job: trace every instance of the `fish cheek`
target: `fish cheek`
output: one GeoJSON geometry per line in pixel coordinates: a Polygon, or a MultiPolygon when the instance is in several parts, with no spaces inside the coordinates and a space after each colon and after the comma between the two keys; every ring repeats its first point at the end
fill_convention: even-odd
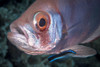
{"type": "Polygon", "coordinates": [[[37,34],[39,35],[40,41],[41,46],[45,46],[44,47],[49,46],[47,45],[50,41],[50,40],[48,32],[45,32],[37,34]]]}

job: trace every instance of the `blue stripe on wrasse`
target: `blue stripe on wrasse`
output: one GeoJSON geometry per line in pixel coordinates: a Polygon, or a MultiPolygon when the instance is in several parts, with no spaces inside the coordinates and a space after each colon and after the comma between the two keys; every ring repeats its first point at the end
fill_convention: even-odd
{"type": "Polygon", "coordinates": [[[65,57],[69,57],[69,54],[76,54],[76,52],[72,50],[69,50],[62,52],[59,54],[52,55],[49,57],[48,58],[49,62],[52,62],[58,59],[61,59],[65,57]]]}

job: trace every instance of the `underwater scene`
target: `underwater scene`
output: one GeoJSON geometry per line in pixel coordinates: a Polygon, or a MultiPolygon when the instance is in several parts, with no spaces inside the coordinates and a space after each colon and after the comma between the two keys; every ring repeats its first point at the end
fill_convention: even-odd
{"type": "MultiPolygon", "coordinates": [[[[94,11],[99,10],[93,14],[88,17],[93,16],[92,18],[94,19],[95,16],[95,20],[92,20],[93,21],[97,21],[92,23],[87,24],[83,22],[80,25],[76,23],[75,24],[76,26],[79,25],[78,27],[73,26],[73,24],[71,27],[71,23],[68,23],[69,30],[70,28],[72,29],[67,31],[69,32],[66,32],[67,28],[66,27],[66,21],[74,23],[74,20],[77,21],[81,19],[83,17],[76,17],[79,16],[83,16],[86,14],[81,14],[83,10],[82,11],[80,7],[82,6],[85,11],[85,9],[81,3],[80,5],[80,4],[82,0],[74,0],[79,2],[75,2],[80,6],[78,10],[80,10],[79,13],[79,15],[73,14],[77,16],[71,17],[72,21],[66,19],[65,17],[69,17],[70,16],[65,15],[63,10],[67,10],[64,12],[70,12],[69,10],[63,9],[65,5],[64,4],[71,4],[71,6],[73,6],[73,0],[5,0],[0,0],[0,67],[100,67],[100,35],[100,19],[99,21],[100,15],[100,7],[99,9],[100,5],[96,5],[99,4],[100,4],[100,1],[98,0],[85,0],[83,1],[88,1],[88,3],[84,5],[85,6],[90,3],[90,7],[94,7],[94,11]],[[59,9],[57,9],[58,13],[57,12],[56,14],[54,9],[57,2],[58,3],[59,9]],[[74,27],[76,31],[85,30],[86,32],[83,31],[82,33],[73,31],[73,29],[74,27]],[[95,36],[89,38],[90,34],[93,34],[94,32],[96,33],[95,36]],[[98,1],[92,6],[90,1],[94,1],[92,2],[98,1]],[[60,16],[59,18],[59,14],[62,15],[65,20],[63,18],[63,22],[62,21],[60,16]],[[84,45],[85,46],[80,46],[76,45],[77,43],[80,45],[84,45]],[[70,40],[66,39],[68,36],[66,35],[69,35],[69,39],[70,40]],[[65,45],[65,42],[68,42],[68,45],[65,45]],[[51,8],[51,11],[49,11],[50,10],[45,7],[50,8],[51,8]],[[48,5],[47,4],[53,5],[53,7],[48,5]],[[28,25],[27,21],[31,23],[28,25]],[[56,29],[55,30],[55,25],[58,28],[56,29]],[[79,36],[75,38],[74,40],[74,36],[79,36]],[[35,32],[31,30],[33,29],[36,31],[35,32]],[[55,22],[56,20],[57,24],[52,22],[55,22]],[[33,26],[31,22],[35,22],[33,24],[33,26]],[[48,16],[50,13],[52,14],[49,16],[48,16]],[[36,22],[36,27],[34,26],[36,22]],[[11,23],[13,25],[10,27],[11,23]],[[67,2],[68,1],[68,3],[63,3],[66,2],[67,2]],[[95,10],[95,6],[97,7],[95,10]],[[45,10],[46,8],[46,12],[44,12],[45,10]],[[34,16],[33,18],[33,14],[35,14],[34,16]],[[64,24],[61,23],[65,22],[64,24]],[[44,8],[41,7],[44,6],[44,8]],[[34,9],[32,8],[33,6],[34,8],[34,9]],[[29,9],[28,10],[28,11],[25,10],[29,9]],[[49,14],[47,14],[47,12],[49,13],[49,14]],[[21,18],[18,17],[22,16],[21,17],[21,18]],[[38,15],[39,17],[39,18],[37,17],[38,15]],[[29,20],[33,19],[32,20],[32,21],[29,20]],[[43,34],[41,33],[42,31],[43,33],[43,34]],[[34,35],[32,34],[33,32],[34,34],[34,35]],[[73,34],[75,33],[76,35],[73,34]],[[35,45],[32,44],[34,43],[35,45]],[[99,15],[99,19],[98,17],[99,15]],[[50,19],[51,17],[51,21],[50,19]],[[50,26],[50,30],[49,28],[50,26]],[[48,43],[49,41],[49,45],[48,43]],[[28,42],[28,46],[27,44],[28,42]]],[[[85,15],[85,19],[89,18],[86,16],[85,15]]],[[[73,9],[77,7],[72,7],[71,7],[73,9]]],[[[74,12],[73,11],[72,9],[72,15],[74,12]]],[[[86,9],[86,12],[87,12],[88,9],[86,9]]],[[[93,9],[91,8],[90,8],[91,10],[93,9]]],[[[92,12],[89,13],[92,14],[92,12]]]]}

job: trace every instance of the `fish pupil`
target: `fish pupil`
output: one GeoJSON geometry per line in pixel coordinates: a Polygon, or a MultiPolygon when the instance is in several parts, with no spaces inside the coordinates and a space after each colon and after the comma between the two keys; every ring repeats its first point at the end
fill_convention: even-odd
{"type": "Polygon", "coordinates": [[[42,27],[46,25],[46,23],[45,19],[41,18],[39,22],[39,26],[42,27]]]}

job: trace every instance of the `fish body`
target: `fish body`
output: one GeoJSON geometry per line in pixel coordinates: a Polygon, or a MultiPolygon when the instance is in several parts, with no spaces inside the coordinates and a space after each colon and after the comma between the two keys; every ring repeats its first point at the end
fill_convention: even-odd
{"type": "Polygon", "coordinates": [[[11,42],[18,48],[28,54],[34,55],[49,54],[57,54],[61,53],[65,51],[72,50],[76,52],[77,53],[71,56],[76,57],[85,57],[92,56],[96,54],[96,52],[94,49],[81,45],[78,44],[83,43],[87,43],[100,36],[100,0],[36,0],[21,16],[10,25],[10,30],[12,31],[7,33],[9,34],[7,36],[10,41],[11,42]]]}

